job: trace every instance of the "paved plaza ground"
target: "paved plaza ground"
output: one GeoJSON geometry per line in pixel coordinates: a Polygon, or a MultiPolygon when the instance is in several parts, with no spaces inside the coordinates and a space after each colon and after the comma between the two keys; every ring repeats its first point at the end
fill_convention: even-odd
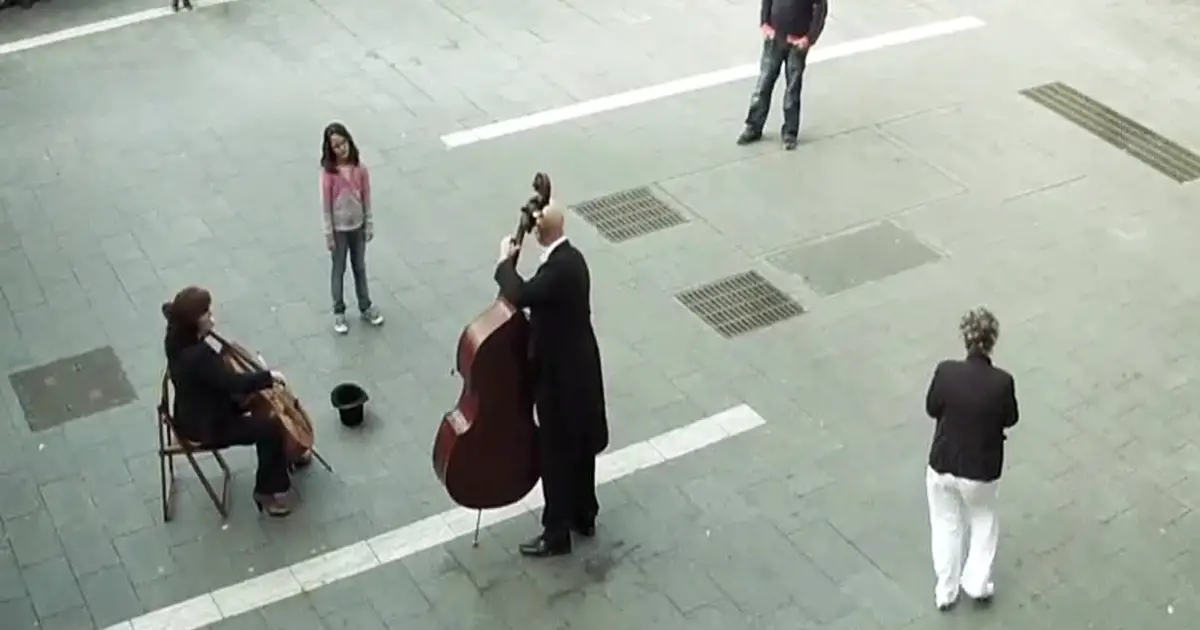
{"type": "MultiPolygon", "coordinates": [[[[780,151],[775,111],[762,146],[734,147],[750,90],[749,79],[447,150],[443,134],[756,60],[755,0],[408,0],[250,0],[205,8],[0,57],[0,362],[8,375],[110,346],[137,400],[34,432],[9,378],[0,385],[0,622],[4,629],[98,630],[440,513],[452,506],[429,469],[432,432],[461,385],[449,372],[458,331],[492,296],[491,266],[536,170],[549,171],[560,199],[571,204],[644,186],[687,218],[677,226],[614,244],[576,215],[568,231],[590,260],[616,450],[745,402],[767,421],[764,426],[603,486],[599,535],[565,560],[527,561],[513,547],[537,527],[529,515],[488,528],[477,550],[463,538],[217,623],[212,629],[509,630],[641,628],[831,630],[1194,628],[1200,602],[1200,552],[1190,548],[1200,524],[1200,339],[1194,246],[1200,235],[1200,182],[1180,183],[1057,115],[1020,91],[1059,81],[1192,150],[1200,151],[1200,10],[1168,0],[1042,3],[834,0],[823,46],[969,15],[986,27],[816,64],[808,70],[800,149],[780,151]],[[190,470],[182,469],[176,519],[162,522],[153,410],[162,369],[160,303],[191,282],[213,289],[221,328],[283,369],[317,418],[320,448],[337,473],[302,472],[297,512],[283,521],[258,517],[251,503],[253,452],[234,451],[233,513],[223,525],[190,470]],[[978,303],[994,308],[1004,329],[996,360],[1016,375],[1023,419],[1009,437],[996,600],[988,610],[934,611],[922,473],[931,426],[921,407],[934,362],[958,353],[957,316],[978,303]],[[316,187],[320,129],[334,118],[350,125],[374,174],[377,235],[369,254],[374,297],[389,319],[383,328],[333,335],[316,187]],[[805,314],[748,334],[725,339],[675,299],[681,290],[753,270],[804,306],[805,314]],[[362,383],[372,395],[370,422],[357,432],[341,427],[327,401],[330,387],[345,380],[362,383]]],[[[157,6],[145,0],[53,0],[28,11],[0,10],[0,44],[157,6]]],[[[1145,142],[1145,131],[1126,126],[1116,141],[1145,142]]]]}

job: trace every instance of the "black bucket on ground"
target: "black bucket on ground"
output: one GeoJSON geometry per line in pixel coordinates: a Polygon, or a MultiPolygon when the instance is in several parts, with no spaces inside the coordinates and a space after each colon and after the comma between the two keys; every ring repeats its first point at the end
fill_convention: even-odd
{"type": "Polygon", "coordinates": [[[333,388],[330,395],[332,406],[338,411],[340,422],[347,427],[356,427],[362,424],[365,418],[365,404],[369,401],[369,396],[363,388],[353,383],[342,383],[333,388]]]}

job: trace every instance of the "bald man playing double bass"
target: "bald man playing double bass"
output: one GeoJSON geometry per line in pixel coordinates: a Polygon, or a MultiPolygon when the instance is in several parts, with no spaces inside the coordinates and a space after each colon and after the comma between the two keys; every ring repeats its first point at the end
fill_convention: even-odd
{"type": "Polygon", "coordinates": [[[596,456],[606,448],[609,440],[599,348],[591,320],[589,268],[582,254],[565,237],[563,212],[553,203],[536,215],[535,235],[542,248],[540,265],[533,276],[525,280],[516,270],[516,254],[520,249],[508,236],[501,243],[501,255],[494,276],[503,297],[516,307],[529,309],[531,326],[531,349],[535,371],[535,406],[539,427],[538,435],[544,499],[542,533],[520,546],[521,554],[534,557],[564,556],[572,551],[572,531],[587,538],[594,535],[599,506],[595,490],[596,456]]]}

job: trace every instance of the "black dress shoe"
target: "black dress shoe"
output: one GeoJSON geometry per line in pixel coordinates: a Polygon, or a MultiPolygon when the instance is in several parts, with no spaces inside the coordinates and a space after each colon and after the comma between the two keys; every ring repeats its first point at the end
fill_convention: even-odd
{"type": "Polygon", "coordinates": [[[742,146],[747,145],[758,141],[762,139],[762,132],[758,130],[750,128],[746,128],[739,136],[737,139],[737,145],[742,146]]]}
{"type": "Polygon", "coordinates": [[[594,520],[580,520],[571,525],[571,529],[578,534],[584,537],[590,538],[596,535],[596,529],[594,520]]]}
{"type": "Polygon", "coordinates": [[[540,535],[520,545],[519,550],[522,555],[529,557],[549,557],[567,555],[571,553],[571,543],[569,537],[564,540],[554,540],[546,538],[544,535],[540,535]]]}
{"type": "Polygon", "coordinates": [[[798,145],[798,139],[795,137],[785,137],[782,142],[783,148],[787,151],[792,151],[796,149],[798,145]]]}

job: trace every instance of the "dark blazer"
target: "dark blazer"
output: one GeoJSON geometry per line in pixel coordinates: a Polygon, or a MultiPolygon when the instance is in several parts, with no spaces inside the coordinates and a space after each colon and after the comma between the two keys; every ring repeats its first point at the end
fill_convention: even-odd
{"type": "Polygon", "coordinates": [[[554,248],[547,259],[527,281],[517,271],[515,257],[499,262],[494,275],[502,296],[516,307],[529,309],[531,328],[531,354],[537,371],[535,397],[542,429],[568,438],[581,437],[596,454],[608,446],[608,431],[602,369],[599,350],[591,319],[589,268],[581,252],[567,240],[554,248]]]}
{"type": "Polygon", "coordinates": [[[175,427],[182,437],[188,440],[216,446],[222,444],[230,424],[241,419],[242,411],[235,398],[271,387],[274,379],[268,370],[242,374],[235,371],[206,343],[198,340],[187,344],[168,349],[168,372],[174,388],[173,418],[175,427]]]}
{"type": "Polygon", "coordinates": [[[1006,371],[994,366],[988,356],[973,353],[964,360],[945,360],[938,365],[930,383],[926,399],[926,413],[937,422],[928,464],[935,472],[983,482],[995,481],[1000,478],[1003,465],[1005,431],[1017,424],[1019,417],[1014,378],[1006,371]]]}

